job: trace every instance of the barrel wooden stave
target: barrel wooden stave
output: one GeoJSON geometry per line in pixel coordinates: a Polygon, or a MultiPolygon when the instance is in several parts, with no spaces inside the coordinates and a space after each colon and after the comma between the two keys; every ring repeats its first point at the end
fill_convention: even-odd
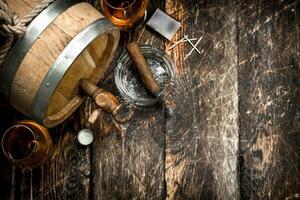
{"type": "Polygon", "coordinates": [[[56,19],[58,20],[54,20],[53,23],[54,24],[72,38],[73,38],[84,28],[88,25],[90,24],[97,19],[105,17],[100,13],[88,3],[84,2],[77,4],[69,8],[56,19]]]}
{"type": "MultiPolygon", "coordinates": [[[[65,33],[64,31],[59,28],[54,24],[51,24],[42,34],[33,45],[31,49],[29,50],[33,55],[37,57],[42,61],[48,66],[51,66],[56,59],[63,50],[71,40],[72,38],[65,33]],[[59,38],[54,36],[59,35],[59,38]]],[[[30,56],[29,58],[24,58],[30,60],[30,56]]]]}
{"type": "Polygon", "coordinates": [[[21,112],[26,115],[30,115],[31,113],[31,106],[34,96],[34,95],[38,89],[39,85],[41,84],[41,80],[43,80],[44,76],[48,71],[48,69],[43,67],[42,63],[41,65],[41,60],[34,55],[30,52],[28,52],[27,55],[30,59],[31,60],[27,59],[23,60],[22,65],[18,70],[13,83],[11,87],[10,102],[15,108],[21,112]],[[27,99],[24,102],[23,99],[27,99]]]}

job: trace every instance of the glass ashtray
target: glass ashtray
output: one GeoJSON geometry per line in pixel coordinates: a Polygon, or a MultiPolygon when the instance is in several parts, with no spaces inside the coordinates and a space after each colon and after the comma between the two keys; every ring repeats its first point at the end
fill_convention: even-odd
{"type": "Polygon", "coordinates": [[[161,89],[159,93],[155,96],[148,91],[143,82],[134,64],[127,51],[121,55],[118,61],[117,67],[115,68],[114,75],[116,85],[119,92],[124,98],[130,102],[140,106],[148,106],[156,103],[162,100],[164,92],[166,85],[174,80],[174,70],[173,72],[174,65],[172,61],[166,54],[163,50],[147,45],[140,45],[140,48],[145,57],[152,72],[161,89]]]}

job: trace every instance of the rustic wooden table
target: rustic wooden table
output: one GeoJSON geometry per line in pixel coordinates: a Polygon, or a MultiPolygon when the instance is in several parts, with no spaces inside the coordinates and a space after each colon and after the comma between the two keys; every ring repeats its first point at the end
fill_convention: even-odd
{"type": "MultiPolygon", "coordinates": [[[[139,109],[133,119],[128,123],[121,125],[114,123],[109,114],[102,113],[98,121],[92,128],[95,133],[95,142],[89,147],[80,146],[76,139],[76,134],[84,125],[93,105],[89,100],[67,121],[51,131],[55,145],[54,153],[48,162],[40,168],[24,173],[10,165],[1,153],[0,178],[0,199],[166,199],[300,199],[300,20],[300,2],[284,0],[265,1],[261,0],[252,1],[160,0],[150,0],[149,14],[158,6],[184,25],[173,40],[178,40],[185,35],[203,38],[198,47],[204,52],[200,55],[194,53],[184,61],[185,54],[191,50],[189,43],[182,44],[168,52],[169,43],[151,30],[143,26],[130,33],[122,33],[119,48],[111,68],[101,86],[118,95],[114,83],[112,71],[117,59],[124,50],[125,44],[133,40],[163,48],[169,53],[175,64],[176,81],[173,87],[169,88],[163,102],[156,106],[139,109]]],[[[1,133],[16,120],[25,118],[3,102],[1,103],[0,126],[1,133]]]]}

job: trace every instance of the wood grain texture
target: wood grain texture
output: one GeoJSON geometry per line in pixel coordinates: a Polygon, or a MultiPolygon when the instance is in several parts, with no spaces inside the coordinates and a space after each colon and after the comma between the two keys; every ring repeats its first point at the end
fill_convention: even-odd
{"type": "Polygon", "coordinates": [[[66,10],[62,14],[58,16],[59,19],[54,20],[53,23],[54,24],[62,30],[72,38],[76,36],[79,32],[85,28],[85,27],[98,19],[103,18],[103,15],[101,14],[89,4],[85,2],[81,2],[83,3],[76,4],[66,10]]]}
{"type": "MultiPolygon", "coordinates": [[[[75,125],[80,120],[76,119],[73,121],[69,121],[62,126],[57,130],[53,130],[53,134],[55,141],[56,146],[53,154],[51,158],[41,169],[37,169],[36,171],[39,178],[35,177],[39,181],[33,182],[36,183],[40,182],[40,184],[32,187],[39,188],[36,194],[34,193],[34,199],[87,199],[89,195],[90,167],[90,163],[89,150],[79,145],[76,138],[77,132],[79,127],[75,125]],[[65,133],[58,135],[54,136],[56,133],[65,133]],[[69,125],[71,124],[75,127],[69,125]]],[[[77,112],[79,116],[81,115],[77,112]]]]}
{"type": "Polygon", "coordinates": [[[185,35],[198,38],[203,37],[198,47],[202,51],[201,56],[195,52],[185,60],[185,56],[192,47],[187,43],[177,46],[171,53],[175,64],[176,80],[165,100],[168,110],[168,115],[166,131],[166,169],[167,199],[237,199],[239,195],[238,186],[237,162],[238,142],[238,112],[237,89],[237,73],[236,18],[235,5],[233,1],[167,1],[166,8],[168,13],[183,23],[183,27],[175,39],[178,40],[185,35]]]}
{"type": "Polygon", "coordinates": [[[30,57],[30,59],[24,59],[21,65],[15,75],[14,80],[12,83],[10,94],[10,103],[17,109],[21,112],[27,115],[31,115],[31,108],[32,102],[37,91],[45,75],[49,69],[49,66],[41,63],[43,63],[40,59],[33,55],[32,53],[28,52],[26,57],[30,57]],[[24,101],[19,101],[19,99],[24,99],[24,101]],[[40,66],[37,69],[36,66],[40,66]]]}
{"type": "Polygon", "coordinates": [[[300,61],[299,51],[300,43],[299,29],[300,25],[300,6],[299,1],[272,1],[268,2],[259,0],[254,2],[242,1],[238,3],[239,17],[238,23],[239,27],[239,96],[240,124],[241,173],[240,175],[242,199],[300,199],[300,91],[300,69],[299,65],[300,61]]]}
{"type": "MultiPolygon", "coordinates": [[[[103,112],[93,128],[95,133],[97,133],[95,141],[92,148],[92,168],[93,172],[92,181],[92,199],[163,199],[165,194],[164,175],[164,113],[163,104],[147,108],[141,108],[137,110],[133,119],[128,123],[121,125],[113,121],[108,114],[103,112]]],[[[98,86],[116,94],[116,89],[113,82],[113,70],[116,65],[116,60],[125,49],[125,44],[133,40],[139,40],[140,43],[148,43],[158,47],[163,47],[163,43],[161,38],[155,36],[143,26],[134,32],[128,33],[123,33],[123,37],[119,46],[119,50],[112,65],[111,71],[108,72],[106,81],[98,86]]],[[[152,1],[153,8],[148,11],[151,13],[155,7],[164,7],[160,1],[152,1]]]]}
{"type": "MultiPolygon", "coordinates": [[[[109,71],[104,75],[105,79],[98,85],[118,95],[113,78],[113,71],[117,60],[128,42],[135,40],[158,47],[164,47],[173,59],[175,65],[176,81],[170,86],[163,103],[153,107],[138,109],[132,121],[122,125],[115,122],[109,114],[102,112],[99,119],[92,128],[95,134],[95,140],[92,146],[85,148],[78,145],[75,137],[78,130],[83,127],[88,127],[87,118],[95,106],[90,99],[65,123],[51,131],[56,147],[52,157],[42,168],[35,169],[32,173],[24,173],[10,166],[0,153],[1,190],[0,199],[165,199],[279,199],[292,200],[300,198],[300,136],[300,83],[299,52],[300,5],[299,1],[252,1],[181,0],[161,2],[157,0],[151,2],[150,14],[157,7],[164,8],[168,14],[182,22],[183,26],[173,40],[178,40],[185,35],[192,37],[203,37],[198,46],[203,52],[199,56],[195,51],[185,60],[185,55],[192,49],[187,43],[183,44],[168,52],[169,43],[150,29],[143,26],[130,33],[122,33],[119,48],[109,71]]],[[[7,127],[17,120],[25,118],[6,105],[0,102],[0,137],[7,127]]],[[[89,0],[98,9],[99,1],[89,0]]]]}

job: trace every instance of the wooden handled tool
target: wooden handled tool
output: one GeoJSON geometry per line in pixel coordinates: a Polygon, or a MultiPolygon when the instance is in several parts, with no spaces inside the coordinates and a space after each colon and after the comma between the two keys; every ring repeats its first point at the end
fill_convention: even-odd
{"type": "Polygon", "coordinates": [[[137,43],[135,42],[131,42],[133,43],[129,43],[126,47],[130,56],[132,59],[140,75],[142,80],[151,93],[157,96],[160,90],[160,87],[155,79],[147,62],[137,43]]]}
{"type": "Polygon", "coordinates": [[[89,118],[89,122],[93,124],[96,120],[100,113],[101,109],[109,113],[111,113],[116,120],[117,121],[122,123],[129,120],[128,118],[120,119],[119,120],[118,114],[120,111],[122,106],[116,97],[110,93],[102,89],[97,87],[96,85],[92,83],[87,79],[81,79],[80,84],[81,89],[88,95],[93,99],[99,108],[98,108],[94,110],[89,118]]]}

